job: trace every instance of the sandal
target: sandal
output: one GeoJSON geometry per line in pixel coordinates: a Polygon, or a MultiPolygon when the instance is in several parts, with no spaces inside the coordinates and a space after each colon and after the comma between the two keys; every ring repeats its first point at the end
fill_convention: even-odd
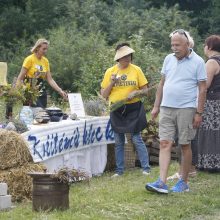
{"type": "Polygon", "coordinates": [[[178,172],[174,174],[173,175],[168,177],[167,180],[169,181],[173,181],[177,179],[181,179],[181,174],[180,176],[178,172]]]}
{"type": "Polygon", "coordinates": [[[193,178],[194,177],[198,176],[197,175],[197,172],[195,171],[191,172],[189,172],[188,176],[193,178]]]}

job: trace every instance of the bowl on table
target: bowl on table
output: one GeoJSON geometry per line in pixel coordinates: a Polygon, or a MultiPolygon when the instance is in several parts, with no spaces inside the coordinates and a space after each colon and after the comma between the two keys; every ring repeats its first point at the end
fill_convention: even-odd
{"type": "Polygon", "coordinates": [[[46,110],[49,115],[53,115],[58,113],[62,113],[62,110],[60,108],[52,106],[53,107],[46,108],[46,110]]]}
{"type": "Polygon", "coordinates": [[[44,124],[49,122],[50,121],[50,117],[45,117],[37,118],[36,116],[35,120],[39,123],[40,123],[44,124]]]}
{"type": "Polygon", "coordinates": [[[46,110],[50,117],[50,121],[53,122],[58,122],[63,119],[63,113],[61,109],[56,107],[49,107],[51,108],[46,108],[46,110]]]}
{"type": "Polygon", "coordinates": [[[51,115],[50,117],[50,121],[53,122],[58,122],[62,120],[63,116],[61,115],[51,115]]]}
{"type": "Polygon", "coordinates": [[[48,123],[50,121],[50,117],[48,113],[44,110],[39,110],[41,111],[36,111],[34,115],[34,119],[39,123],[48,123]]]}

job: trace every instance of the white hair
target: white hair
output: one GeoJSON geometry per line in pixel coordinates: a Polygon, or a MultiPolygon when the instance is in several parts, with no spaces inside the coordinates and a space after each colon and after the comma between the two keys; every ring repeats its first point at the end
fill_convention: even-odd
{"type": "Polygon", "coordinates": [[[193,38],[188,31],[185,31],[186,34],[188,38],[190,48],[193,48],[194,46],[194,39],[193,38]]]}
{"type": "MultiPolygon", "coordinates": [[[[189,32],[184,30],[184,32],[186,35],[188,39],[190,49],[191,48],[193,48],[195,44],[194,45],[194,40],[192,36],[191,36],[189,32]]],[[[171,37],[176,33],[178,32],[174,31],[171,33],[170,33],[169,37],[171,37]]]]}

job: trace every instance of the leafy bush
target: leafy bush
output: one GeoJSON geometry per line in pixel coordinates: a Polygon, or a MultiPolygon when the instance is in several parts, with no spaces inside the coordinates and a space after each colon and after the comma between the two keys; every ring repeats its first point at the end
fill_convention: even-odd
{"type": "Polygon", "coordinates": [[[57,83],[67,90],[74,92],[80,91],[84,97],[89,97],[92,95],[96,95],[96,91],[98,91],[100,86],[100,82],[107,67],[112,63],[112,59],[113,55],[111,56],[108,54],[112,53],[106,45],[103,36],[99,33],[91,33],[84,35],[78,31],[74,23],[69,26],[70,27],[63,26],[50,32],[50,38],[51,44],[48,55],[51,65],[52,73],[57,83]]]}
{"type": "MultiPolygon", "coordinates": [[[[177,28],[184,28],[190,31],[196,40],[196,44],[202,53],[200,39],[197,33],[196,27],[191,26],[190,16],[189,12],[179,10],[179,5],[174,5],[175,1],[166,8],[163,1],[156,3],[150,0],[146,1],[142,0],[138,1],[133,0],[129,1],[117,1],[77,0],[73,1],[65,0],[61,2],[58,0],[50,0],[43,3],[39,0],[23,1],[15,5],[11,3],[2,3],[2,10],[0,18],[0,25],[2,32],[0,35],[0,46],[1,52],[0,59],[8,62],[9,70],[8,76],[10,81],[19,74],[24,59],[29,53],[30,48],[39,37],[44,37],[50,40],[50,47],[47,55],[51,66],[52,75],[61,88],[73,92],[81,92],[84,98],[88,98],[95,95],[100,89],[100,83],[107,68],[111,67],[115,63],[113,61],[115,45],[119,42],[129,41],[136,52],[134,56],[134,63],[141,67],[151,85],[159,81],[160,75],[159,74],[165,54],[169,53],[170,44],[169,33],[177,28]],[[13,20],[12,16],[20,18],[13,20]]],[[[50,94],[56,99],[60,96],[50,88],[50,94]]],[[[154,94],[151,94],[147,99],[151,104],[154,99],[154,94]]],[[[217,9],[213,10],[217,16],[217,9]]]]}

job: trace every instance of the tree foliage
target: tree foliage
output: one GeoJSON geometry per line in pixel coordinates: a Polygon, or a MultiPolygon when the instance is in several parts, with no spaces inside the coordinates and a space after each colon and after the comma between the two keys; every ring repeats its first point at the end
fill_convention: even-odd
{"type": "Polygon", "coordinates": [[[201,51],[202,42],[207,35],[220,32],[220,4],[218,0],[183,0],[179,1],[173,0],[159,0],[155,1],[151,0],[123,0],[119,1],[113,0],[27,0],[2,0],[0,3],[1,12],[0,10],[0,60],[8,62],[9,68],[9,81],[12,81],[13,77],[18,75],[24,58],[30,53],[30,49],[38,38],[42,37],[46,38],[50,41],[50,45],[48,53],[48,58],[50,62],[52,74],[54,78],[61,87],[72,92],[80,91],[85,98],[94,95],[100,88],[100,83],[107,68],[113,65],[114,49],[117,43],[126,41],[129,42],[136,52],[134,55],[134,63],[140,66],[148,78],[150,82],[158,81],[160,76],[159,73],[165,54],[169,52],[170,46],[169,33],[178,28],[183,28],[189,31],[195,39],[196,47],[195,49],[201,51]]]}

